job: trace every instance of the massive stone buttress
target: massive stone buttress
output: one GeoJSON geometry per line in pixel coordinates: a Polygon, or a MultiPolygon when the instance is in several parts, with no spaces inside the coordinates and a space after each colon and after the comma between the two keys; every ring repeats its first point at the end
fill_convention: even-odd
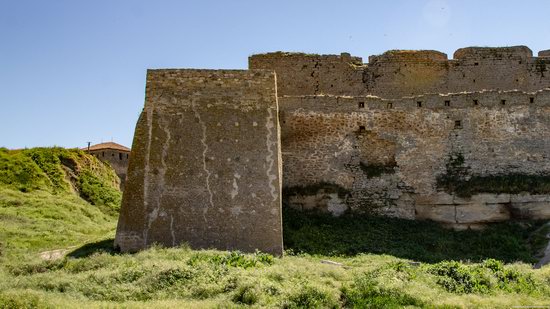
{"type": "Polygon", "coordinates": [[[175,246],[186,243],[193,248],[212,248],[251,252],[258,250],[278,255],[282,254],[280,133],[279,129],[275,74],[269,71],[253,70],[248,71],[230,70],[176,70],[149,70],[147,76],[146,99],[145,106],[137,123],[115,242],[122,251],[135,251],[157,243],[167,246],[175,246]]]}

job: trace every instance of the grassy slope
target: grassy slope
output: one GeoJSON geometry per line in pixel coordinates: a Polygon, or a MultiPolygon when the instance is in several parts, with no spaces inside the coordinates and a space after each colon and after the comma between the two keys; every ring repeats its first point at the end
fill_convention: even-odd
{"type": "Polygon", "coordinates": [[[395,307],[508,307],[518,305],[550,305],[550,266],[534,271],[527,262],[532,262],[532,255],[541,245],[540,239],[531,237],[539,223],[501,225],[484,232],[454,232],[442,229],[435,224],[390,219],[349,217],[337,218],[306,216],[290,211],[285,212],[285,246],[295,252],[280,260],[263,254],[248,255],[215,251],[194,251],[184,247],[168,249],[154,248],[135,254],[120,254],[112,250],[112,240],[119,197],[112,171],[93,158],[80,152],[57,149],[34,149],[16,152],[0,150],[0,262],[0,307],[165,307],[235,307],[249,305],[261,307],[395,307]],[[78,245],[65,258],[53,261],[41,261],[37,257],[40,251],[78,245]],[[445,261],[454,258],[481,262],[472,264],[445,261]],[[487,258],[523,262],[507,264],[487,258]],[[343,265],[322,263],[325,258],[343,265]],[[424,262],[414,264],[408,259],[424,262]]]}
{"type": "Polygon", "coordinates": [[[113,232],[121,196],[118,190],[118,178],[111,168],[81,151],[58,148],[36,148],[12,151],[0,148],[0,260],[6,263],[34,257],[36,252],[51,249],[57,249],[81,244],[86,241],[101,237],[113,232]]]}

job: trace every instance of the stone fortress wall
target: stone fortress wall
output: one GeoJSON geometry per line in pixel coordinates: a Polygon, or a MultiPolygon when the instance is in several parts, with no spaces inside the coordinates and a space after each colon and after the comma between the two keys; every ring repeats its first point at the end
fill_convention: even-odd
{"type": "Polygon", "coordinates": [[[462,227],[517,218],[550,218],[550,90],[542,90],[550,87],[550,59],[548,51],[543,51],[535,58],[527,47],[465,48],[456,51],[452,61],[445,54],[434,51],[390,51],[378,56],[370,56],[368,65],[348,54],[323,56],[287,53],[275,53],[250,56],[249,68],[273,70],[277,73],[283,156],[283,183],[288,203],[295,208],[324,210],[337,215],[346,211],[375,213],[411,219],[430,219],[462,227]]]}
{"type": "Polygon", "coordinates": [[[115,243],[123,251],[135,251],[157,243],[167,246],[176,246],[185,242],[193,248],[212,248],[252,252],[256,249],[281,256],[282,250],[280,134],[277,113],[276,78],[274,72],[257,70],[196,70],[162,69],[148,71],[145,105],[137,124],[129,163],[127,183],[123,196],[115,243]]]}
{"type": "Polygon", "coordinates": [[[550,219],[550,51],[543,51],[535,58],[526,46],[500,48],[464,48],[456,51],[452,60],[438,51],[391,51],[369,58],[369,64],[348,54],[322,56],[279,52],[249,57],[249,70],[216,70],[168,69],[148,71],[145,106],[137,123],[115,242],[124,252],[138,250],[157,242],[171,247],[186,242],[193,248],[234,249],[282,254],[281,204],[339,215],[346,212],[378,214],[410,219],[430,219],[461,228],[475,228],[482,224],[518,218],[550,219]]]}

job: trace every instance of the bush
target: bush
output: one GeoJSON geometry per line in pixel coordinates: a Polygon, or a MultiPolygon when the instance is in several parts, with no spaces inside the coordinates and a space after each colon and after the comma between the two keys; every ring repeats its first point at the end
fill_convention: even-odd
{"type": "Polygon", "coordinates": [[[367,273],[360,276],[357,276],[354,281],[350,286],[344,286],[341,291],[344,304],[346,307],[371,308],[401,308],[404,306],[412,306],[423,307],[425,303],[413,297],[395,289],[389,289],[379,286],[374,279],[372,273],[367,273]]]}

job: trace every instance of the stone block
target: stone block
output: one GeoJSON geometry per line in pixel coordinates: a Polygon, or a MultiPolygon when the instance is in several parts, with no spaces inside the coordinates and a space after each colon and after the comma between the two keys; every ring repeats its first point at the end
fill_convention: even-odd
{"type": "Polygon", "coordinates": [[[502,204],[492,204],[475,203],[471,204],[457,205],[456,208],[456,221],[459,223],[479,223],[496,222],[508,220],[510,219],[510,213],[506,205],[502,204]]]}
{"type": "Polygon", "coordinates": [[[456,223],[456,211],[454,205],[429,205],[417,204],[415,208],[416,212],[416,219],[423,220],[431,220],[440,222],[445,223],[456,223]]]}

